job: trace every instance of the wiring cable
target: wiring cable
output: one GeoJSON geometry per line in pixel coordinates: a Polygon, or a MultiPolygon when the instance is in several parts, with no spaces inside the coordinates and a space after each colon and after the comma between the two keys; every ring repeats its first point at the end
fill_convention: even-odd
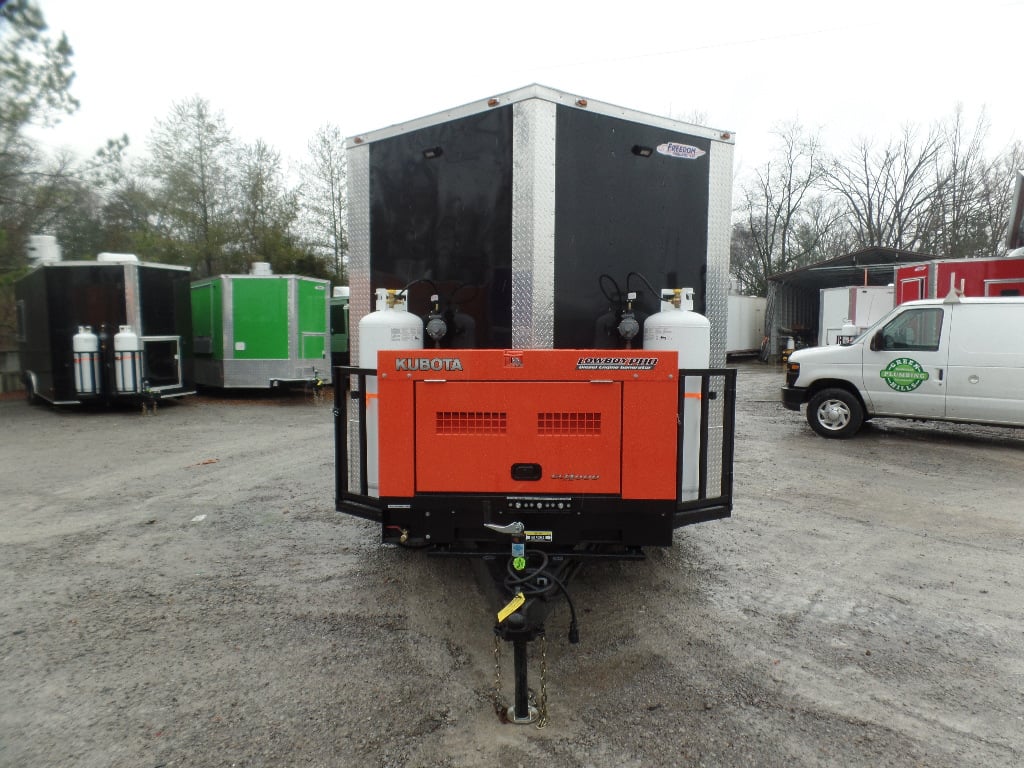
{"type": "Polygon", "coordinates": [[[568,634],[569,642],[575,644],[579,642],[579,634],[577,617],[573,601],[565,584],[547,569],[549,562],[548,556],[543,550],[531,549],[525,552],[528,565],[521,571],[516,571],[513,564],[513,558],[509,558],[507,565],[507,574],[504,581],[505,586],[512,594],[519,590],[527,597],[537,597],[545,599],[552,590],[552,585],[561,591],[569,607],[571,619],[568,634]],[[530,565],[531,556],[539,558],[539,565],[530,565]],[[540,577],[546,579],[551,583],[545,585],[539,582],[540,577]]]}

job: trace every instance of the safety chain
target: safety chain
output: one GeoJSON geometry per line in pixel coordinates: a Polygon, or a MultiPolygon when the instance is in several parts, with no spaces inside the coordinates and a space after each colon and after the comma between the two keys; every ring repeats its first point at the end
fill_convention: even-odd
{"type": "Polygon", "coordinates": [[[507,709],[503,703],[501,697],[501,669],[500,665],[501,649],[501,641],[496,633],[494,636],[494,647],[493,651],[495,670],[495,678],[493,686],[492,698],[495,712],[501,722],[507,722],[507,709]]]}
{"type": "MultiPolygon", "coordinates": [[[[539,702],[535,697],[534,691],[530,689],[529,694],[530,703],[537,705],[538,718],[536,724],[536,729],[544,729],[549,723],[547,707],[547,688],[546,684],[547,674],[546,634],[540,634],[541,652],[541,684],[539,702]]],[[[495,665],[495,675],[492,693],[492,700],[495,712],[502,723],[510,722],[508,714],[508,708],[503,702],[501,692],[501,641],[498,636],[494,634],[494,644],[493,653],[495,665]]]]}
{"type": "Polygon", "coordinates": [[[541,642],[541,689],[538,707],[539,716],[536,726],[539,730],[547,726],[549,721],[547,709],[547,700],[546,679],[547,677],[546,634],[541,634],[540,638],[541,642]]]}

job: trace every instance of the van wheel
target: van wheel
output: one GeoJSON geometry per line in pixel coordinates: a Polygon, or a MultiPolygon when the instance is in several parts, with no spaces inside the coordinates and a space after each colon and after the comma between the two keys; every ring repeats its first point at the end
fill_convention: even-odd
{"type": "Polygon", "coordinates": [[[823,390],[815,394],[808,403],[806,414],[807,421],[813,430],[822,437],[845,439],[852,437],[860,428],[864,420],[864,410],[856,396],[844,389],[832,388],[823,390]]]}

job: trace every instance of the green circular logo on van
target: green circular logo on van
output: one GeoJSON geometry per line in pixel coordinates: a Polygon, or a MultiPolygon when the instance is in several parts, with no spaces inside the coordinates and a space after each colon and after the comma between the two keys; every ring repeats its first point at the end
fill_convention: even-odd
{"type": "Polygon", "coordinates": [[[916,389],[929,378],[929,374],[923,370],[922,366],[915,360],[908,358],[896,358],[890,362],[888,366],[879,374],[893,390],[901,392],[909,392],[916,389]]]}

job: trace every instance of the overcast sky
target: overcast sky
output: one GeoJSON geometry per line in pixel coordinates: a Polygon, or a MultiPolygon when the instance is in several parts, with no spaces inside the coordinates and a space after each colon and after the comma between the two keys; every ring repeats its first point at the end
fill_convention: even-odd
{"type": "Polygon", "coordinates": [[[1024,108],[1020,91],[1024,0],[858,0],[734,0],[730,2],[578,2],[574,0],[461,1],[301,0],[37,0],[53,33],[66,32],[73,48],[79,113],[42,137],[45,143],[90,152],[108,139],[127,132],[136,150],[143,150],[156,120],[166,118],[173,104],[199,94],[224,115],[229,128],[244,142],[261,138],[290,160],[304,160],[308,140],[321,125],[332,123],[351,136],[536,83],[599,101],[733,131],[736,137],[735,167],[741,174],[767,160],[774,126],[794,120],[820,132],[829,150],[844,151],[857,136],[893,137],[907,122],[925,127],[952,114],[960,103],[972,122],[984,107],[992,124],[989,145],[993,153],[1024,134],[1024,108]]]}

